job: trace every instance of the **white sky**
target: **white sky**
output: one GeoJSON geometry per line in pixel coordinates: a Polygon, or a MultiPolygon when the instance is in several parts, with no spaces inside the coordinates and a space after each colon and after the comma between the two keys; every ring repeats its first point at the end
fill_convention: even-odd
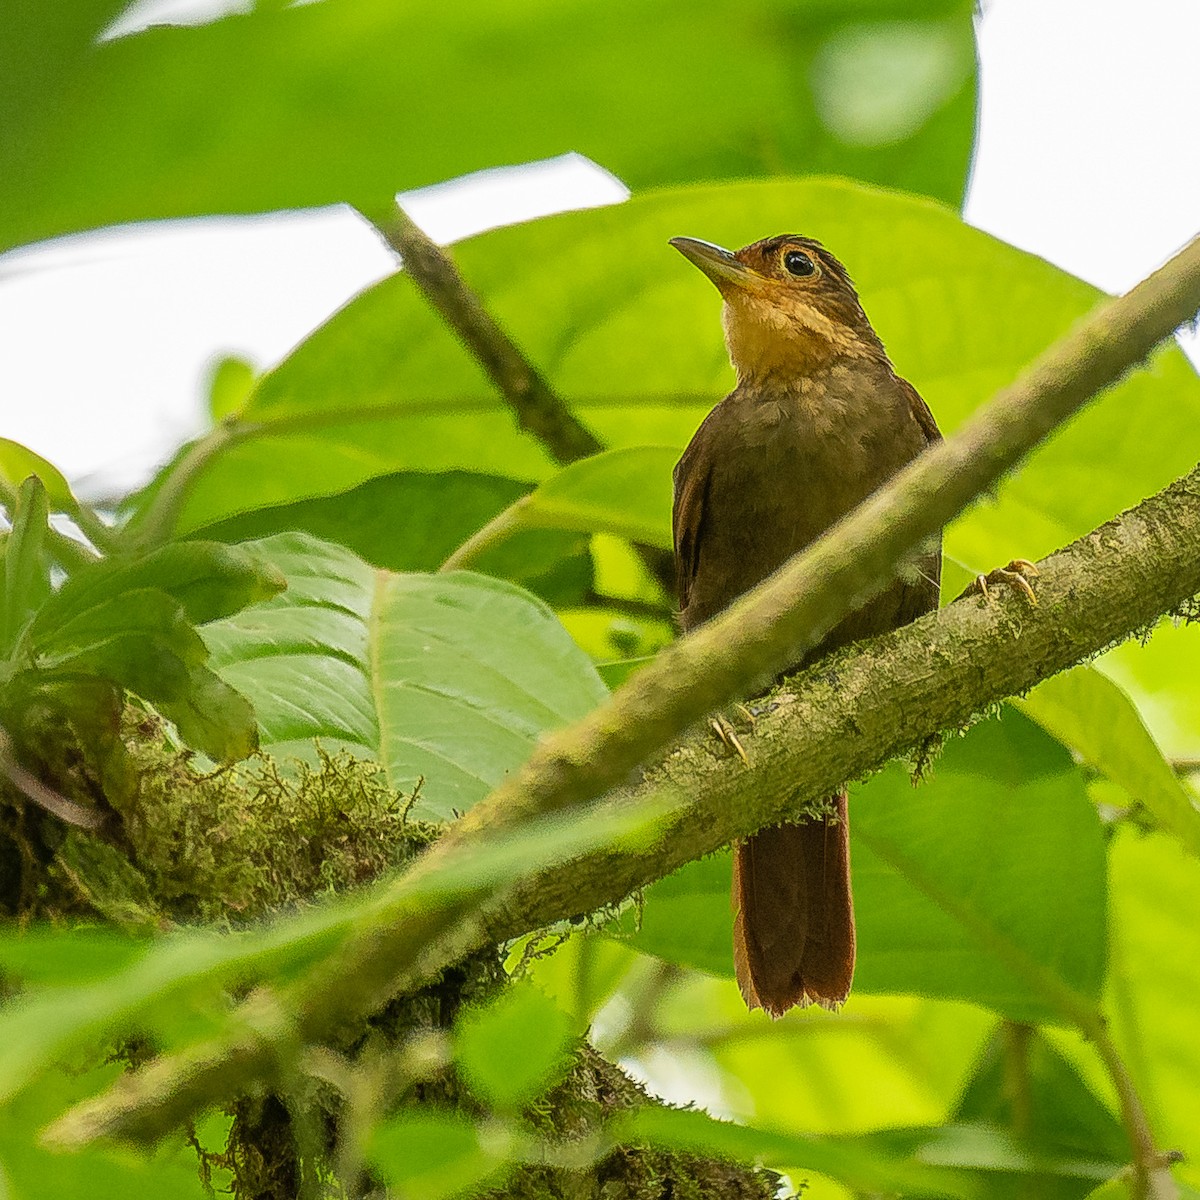
{"type": "MultiPolygon", "coordinates": [[[[58,464],[87,494],[112,493],[137,484],[182,440],[204,427],[204,378],[213,357],[235,352],[263,368],[272,364],[352,295],[393,269],[393,259],[371,231],[348,211],[326,210],[289,215],[144,226],[73,238],[0,256],[0,434],[20,440],[58,464]]],[[[1114,292],[1128,288],[1200,230],[1200,155],[1196,151],[1200,85],[1200,2],[1194,0],[991,0],[981,24],[982,94],[980,142],[967,212],[970,222],[1114,292]]],[[[408,195],[404,205],[435,239],[450,241],[496,225],[568,208],[619,201],[626,194],[620,184],[582,159],[571,159],[501,171],[408,195]]]]}

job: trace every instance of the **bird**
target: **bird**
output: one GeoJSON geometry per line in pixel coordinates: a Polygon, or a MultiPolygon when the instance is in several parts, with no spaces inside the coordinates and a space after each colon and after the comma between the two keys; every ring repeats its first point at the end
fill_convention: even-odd
{"type": "MultiPolygon", "coordinates": [[[[684,633],[705,623],[811,543],[942,436],[931,411],[913,386],[896,372],[843,264],[819,240],[786,233],[754,242],[734,252],[692,237],[669,240],[720,291],[725,342],[738,382],[701,423],[674,469],[673,535],[679,624],[684,633]]],[[[792,1008],[814,1004],[836,1011],[850,994],[856,958],[856,935],[851,886],[847,793],[844,789],[828,799],[823,816],[771,826],[735,844],[733,869],[734,961],[738,985],[748,1006],[778,1018],[792,1008]]],[[[906,624],[939,606],[941,539],[925,545],[908,571],[842,621],[790,668],[798,669],[847,644],[906,624]]]]}

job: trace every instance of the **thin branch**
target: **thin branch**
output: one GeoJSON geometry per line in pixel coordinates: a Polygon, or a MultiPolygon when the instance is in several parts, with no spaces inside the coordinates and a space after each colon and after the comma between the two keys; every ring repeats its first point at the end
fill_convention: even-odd
{"type": "Polygon", "coordinates": [[[401,256],[405,271],[479,362],[516,414],[519,426],[539,440],[558,463],[565,464],[601,452],[605,447],[577,418],[484,307],[477,295],[467,286],[448,253],[425,234],[397,204],[387,220],[375,225],[390,247],[401,256]]]}
{"type": "Polygon", "coordinates": [[[169,540],[172,535],[192,484],[213,458],[233,442],[244,436],[246,431],[235,418],[216,426],[202,437],[190,445],[174,469],[165,478],[141,517],[130,529],[130,544],[141,549],[154,548],[169,540]]]}
{"type": "MultiPolygon", "coordinates": [[[[794,678],[748,740],[750,766],[716,755],[699,733],[646,773],[642,781],[606,801],[616,813],[669,796],[679,802],[655,843],[619,846],[546,869],[531,861],[527,878],[475,909],[449,899],[436,908],[422,886],[472,853],[471,843],[446,837],[394,883],[369,924],[313,972],[290,987],[281,1002],[295,1014],[293,1029],[302,1042],[320,1042],[342,1025],[378,1008],[387,997],[422,986],[463,955],[611,903],[684,864],[798,810],[798,803],[823,795],[923,742],[930,733],[963,725],[997,700],[1025,689],[1177,609],[1200,590],[1200,467],[1168,490],[1041,563],[1038,609],[1010,596],[991,604],[969,597],[904,628],[851,649],[794,678]]],[[[272,1048],[236,1030],[226,1038],[156,1062],[64,1116],[52,1132],[56,1139],[75,1144],[101,1135],[156,1139],[206,1105],[270,1074],[272,1048]]],[[[1093,1003],[1053,977],[1037,979],[1049,998],[1072,1021],[1094,1032],[1099,1020],[1093,1003]]]]}
{"type": "Polygon", "coordinates": [[[1097,1014],[1095,1020],[1081,1031],[1093,1043],[1116,1089],[1123,1123],[1133,1151],[1131,1190],[1134,1200],[1176,1200],[1181,1195],[1169,1167],[1183,1159],[1178,1151],[1161,1152],[1157,1149],[1146,1113],[1130,1076],[1101,1016],[1097,1014]]]}
{"type": "MultiPolygon", "coordinates": [[[[406,272],[483,368],[515,414],[520,428],[535,437],[558,463],[564,465],[601,452],[607,447],[578,419],[537,368],[496,321],[462,277],[449,253],[437,244],[396,204],[385,220],[370,219],[390,247],[400,255],[406,272]]],[[[673,587],[673,566],[669,555],[655,547],[635,544],[635,549],[653,578],[670,594],[673,587]]]]}
{"type": "Polygon", "coordinates": [[[35,804],[70,825],[92,831],[99,830],[107,821],[106,815],[97,810],[83,806],[52,789],[18,763],[12,751],[12,742],[6,731],[0,728],[0,771],[18,791],[35,804]]]}

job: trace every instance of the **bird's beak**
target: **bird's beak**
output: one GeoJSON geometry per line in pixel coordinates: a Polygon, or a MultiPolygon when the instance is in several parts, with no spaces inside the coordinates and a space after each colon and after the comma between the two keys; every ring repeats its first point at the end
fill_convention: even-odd
{"type": "Polygon", "coordinates": [[[688,237],[674,237],[669,242],[714,283],[723,294],[730,287],[745,288],[756,278],[755,274],[726,249],[708,242],[688,237]]]}

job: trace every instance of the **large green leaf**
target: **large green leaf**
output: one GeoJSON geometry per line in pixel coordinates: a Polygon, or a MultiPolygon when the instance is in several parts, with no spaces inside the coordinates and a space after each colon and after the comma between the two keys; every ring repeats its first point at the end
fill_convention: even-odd
{"type": "MultiPolygon", "coordinates": [[[[458,249],[467,278],[564,397],[611,447],[685,444],[709,408],[733,384],[719,329],[719,299],[709,284],[665,244],[673,234],[696,234],[735,245],[784,228],[818,235],[845,260],[899,369],[924,393],[945,430],[950,430],[1098,302],[1098,291],[1044,262],[964,225],[954,213],[930,202],[827,179],[697,187],[641,197],[614,208],[565,215],[481,236],[458,249]]],[[[370,288],[261,380],[227,442],[196,477],[182,514],[181,529],[190,530],[240,511],[346,489],[376,475],[403,469],[485,471],[538,480],[552,467],[539,446],[520,431],[473,361],[401,274],[370,288]]],[[[1174,346],[1107,393],[999,487],[996,499],[976,507],[948,530],[947,551],[978,568],[1054,550],[1187,470],[1200,455],[1200,382],[1174,346]],[[1153,437],[1127,437],[1131,410],[1153,437]]]]}
{"type": "Polygon", "coordinates": [[[973,141],[976,99],[971,6],[963,0],[890,0],[867,11],[822,0],[676,0],[646,6],[637,0],[571,0],[553,5],[515,5],[496,0],[447,5],[431,0],[329,0],[308,6],[265,4],[196,29],[162,27],[83,49],[77,29],[68,40],[49,36],[59,5],[26,6],[33,47],[17,42],[0,60],[0,77],[17,70],[27,86],[0,89],[0,248],[97,225],[155,218],[370,202],[473,170],[577,150],[637,186],[803,170],[834,171],[961,202],[973,141]],[[867,42],[899,69],[850,81],[857,95],[888,117],[891,127],[840,124],[848,39],[867,42]],[[33,48],[44,66],[32,76],[20,52],[33,48]]]}
{"type": "MultiPolygon", "coordinates": [[[[500,476],[452,470],[444,473],[408,472],[379,477],[340,493],[245,512],[200,530],[201,537],[233,542],[299,529],[349,548],[374,566],[400,571],[433,571],[485,524],[528,492],[529,484],[500,476]]],[[[520,530],[472,560],[473,569],[518,583],[555,606],[583,604],[593,586],[593,570],[584,537],[545,529],[520,530]]],[[[644,493],[637,488],[630,499],[638,503],[644,493]]]]}
{"type": "Polygon", "coordinates": [[[441,820],[466,809],[526,758],[540,733],[587,713],[607,692],[592,666],[545,605],[511,584],[475,573],[395,574],[374,569],[345,549],[301,534],[283,534],[247,545],[247,551],[274,564],[289,580],[288,592],[265,604],[205,628],[215,670],[253,702],[265,747],[278,755],[310,753],[314,737],[380,760],[393,787],[410,790],[423,780],[417,814],[441,820]]]}
{"type": "Polygon", "coordinates": [[[1143,805],[1162,826],[1175,834],[1192,854],[1200,856],[1200,814],[1190,789],[1184,785],[1156,743],[1131,700],[1118,684],[1091,666],[1083,665],[1041,682],[1028,696],[1013,703],[1143,805]]]}
{"type": "MultiPolygon", "coordinates": [[[[856,993],[901,992],[974,1001],[1020,1020],[1065,1022],[1070,1005],[1089,1004],[1099,996],[1105,964],[1105,864],[1101,828],[1081,775],[1063,748],[1015,711],[1006,710],[1002,720],[985,722],[947,745],[929,777],[915,789],[903,767],[891,766],[851,794],[851,825],[854,886],[859,935],[856,993]]],[[[720,857],[691,864],[647,891],[641,929],[631,937],[636,947],[669,959],[724,974],[732,973],[728,860],[720,857]]]]}

